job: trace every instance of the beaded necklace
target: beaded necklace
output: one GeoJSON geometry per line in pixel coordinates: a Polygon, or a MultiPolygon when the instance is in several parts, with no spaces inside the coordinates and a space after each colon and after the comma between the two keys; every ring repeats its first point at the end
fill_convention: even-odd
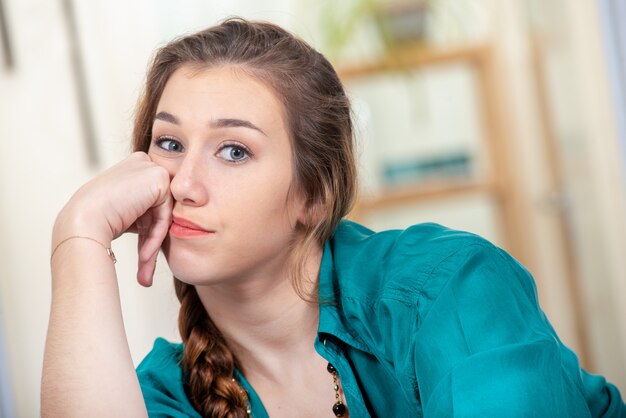
{"type": "Polygon", "coordinates": [[[335,397],[336,401],[333,406],[332,410],[336,417],[340,417],[344,416],[344,415],[347,410],[346,406],[343,402],[340,395],[340,381],[336,370],[334,366],[329,362],[327,366],[327,371],[333,376],[333,380],[335,393],[335,397]]]}
{"type": "MultiPolygon", "coordinates": [[[[342,400],[340,393],[341,387],[341,382],[338,375],[337,371],[334,366],[329,362],[327,366],[327,371],[332,375],[333,379],[334,388],[335,394],[335,402],[332,407],[332,411],[336,417],[343,417],[348,409],[345,404],[342,400]]],[[[245,389],[241,388],[242,395],[246,400],[246,412],[248,417],[251,418],[252,416],[250,404],[248,395],[245,389]]],[[[235,380],[233,377],[233,383],[235,380]]]]}

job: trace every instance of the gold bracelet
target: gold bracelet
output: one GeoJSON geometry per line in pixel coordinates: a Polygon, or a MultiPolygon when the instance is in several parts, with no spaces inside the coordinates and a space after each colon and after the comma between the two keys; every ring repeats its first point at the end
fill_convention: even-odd
{"type": "Polygon", "coordinates": [[[76,235],[78,236],[71,236],[65,239],[58,243],[52,252],[50,258],[51,262],[54,255],[60,246],[64,243],[72,239],[74,239],[78,238],[90,240],[97,243],[105,249],[107,254],[114,264],[117,262],[115,255],[111,247],[107,247],[99,241],[95,239],[88,237],[84,236],[80,236],[76,235]]]}

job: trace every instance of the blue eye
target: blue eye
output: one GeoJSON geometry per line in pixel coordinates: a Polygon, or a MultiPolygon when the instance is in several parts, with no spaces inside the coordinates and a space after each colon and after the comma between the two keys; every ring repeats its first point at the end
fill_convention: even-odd
{"type": "Polygon", "coordinates": [[[173,152],[181,152],[185,149],[180,142],[172,138],[162,137],[155,142],[158,147],[166,151],[173,152]]]}
{"type": "Polygon", "coordinates": [[[238,145],[225,145],[218,151],[218,155],[222,158],[230,162],[234,162],[236,163],[241,162],[245,160],[250,157],[250,153],[245,147],[238,145]]]}

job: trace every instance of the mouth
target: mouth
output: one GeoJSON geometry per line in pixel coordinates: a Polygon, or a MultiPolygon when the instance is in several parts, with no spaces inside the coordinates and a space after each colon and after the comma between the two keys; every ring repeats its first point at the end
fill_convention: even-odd
{"type": "Polygon", "coordinates": [[[177,238],[190,238],[206,236],[210,234],[214,233],[214,231],[207,230],[196,224],[184,218],[174,216],[169,230],[170,234],[177,238]]]}

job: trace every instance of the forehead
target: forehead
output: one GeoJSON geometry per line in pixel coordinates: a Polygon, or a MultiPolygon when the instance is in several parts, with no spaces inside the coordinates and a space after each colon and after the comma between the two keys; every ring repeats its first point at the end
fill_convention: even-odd
{"type": "Polygon", "coordinates": [[[189,65],[184,65],[173,73],[168,80],[158,103],[157,111],[167,111],[188,120],[232,118],[238,118],[252,121],[269,129],[272,127],[286,130],[284,106],[274,90],[258,78],[251,75],[248,71],[236,66],[223,66],[208,68],[199,68],[189,65]]]}

